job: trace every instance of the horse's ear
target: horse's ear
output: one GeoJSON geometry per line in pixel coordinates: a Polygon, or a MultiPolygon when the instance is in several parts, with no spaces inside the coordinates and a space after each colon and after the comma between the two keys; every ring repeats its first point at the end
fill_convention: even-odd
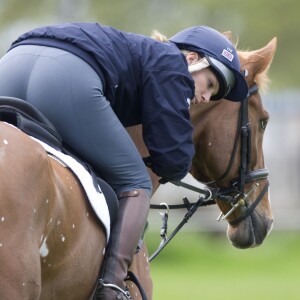
{"type": "Polygon", "coordinates": [[[232,32],[231,31],[227,31],[222,33],[224,34],[223,35],[226,37],[232,42],[232,32]]]}
{"type": "Polygon", "coordinates": [[[262,48],[248,53],[248,63],[251,63],[253,70],[252,70],[254,74],[258,74],[268,70],[272,62],[277,46],[277,39],[275,36],[267,45],[262,48]]]}

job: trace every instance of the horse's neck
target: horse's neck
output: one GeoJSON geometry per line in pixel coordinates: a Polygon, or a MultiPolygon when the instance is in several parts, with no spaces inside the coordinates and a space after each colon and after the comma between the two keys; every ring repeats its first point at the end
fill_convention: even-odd
{"type": "MultiPolygon", "coordinates": [[[[194,137],[200,138],[206,128],[213,126],[217,126],[218,121],[221,117],[225,110],[227,110],[230,101],[222,100],[224,101],[212,101],[206,104],[200,104],[191,106],[190,113],[192,122],[194,126],[194,137]]],[[[136,126],[128,127],[127,130],[129,134],[134,142],[142,157],[146,157],[150,155],[145,144],[143,140],[142,131],[142,125],[138,125],[136,126]]],[[[149,169],[150,174],[153,186],[153,194],[159,186],[159,177],[157,176],[149,169]]]]}
{"type": "Polygon", "coordinates": [[[209,118],[211,114],[215,111],[215,108],[219,106],[222,101],[211,101],[208,103],[192,105],[190,108],[190,114],[192,122],[193,123],[199,119],[208,118],[209,118]]]}
{"type": "Polygon", "coordinates": [[[191,106],[190,111],[191,120],[194,126],[194,130],[205,130],[201,127],[209,128],[213,124],[222,123],[222,119],[226,114],[235,115],[240,105],[232,101],[224,100],[220,100],[218,101],[210,101],[209,103],[193,105],[191,106]]]}

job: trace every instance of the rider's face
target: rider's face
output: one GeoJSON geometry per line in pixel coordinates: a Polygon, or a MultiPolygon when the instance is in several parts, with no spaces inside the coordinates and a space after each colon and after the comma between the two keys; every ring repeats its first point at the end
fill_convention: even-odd
{"type": "Polygon", "coordinates": [[[192,99],[192,104],[205,103],[209,102],[210,98],[218,93],[219,87],[219,83],[215,74],[211,71],[212,70],[208,67],[199,71],[192,73],[192,77],[193,77],[195,84],[195,96],[193,100],[192,99]]]}
{"type": "MultiPolygon", "coordinates": [[[[200,68],[195,70],[191,73],[194,80],[195,86],[195,96],[193,100],[192,99],[192,104],[203,103],[208,103],[212,96],[217,95],[219,88],[219,83],[216,76],[208,66],[209,65],[200,66],[200,68]]],[[[189,52],[186,56],[187,61],[189,66],[194,65],[201,62],[201,58],[198,53],[194,52],[189,52]]]]}

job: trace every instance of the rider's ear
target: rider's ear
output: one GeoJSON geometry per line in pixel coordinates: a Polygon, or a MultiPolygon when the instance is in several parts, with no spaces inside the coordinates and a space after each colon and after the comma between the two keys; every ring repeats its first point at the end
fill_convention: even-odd
{"type": "Polygon", "coordinates": [[[199,59],[200,58],[198,53],[194,52],[189,52],[186,57],[188,64],[189,65],[196,63],[199,59]]]}

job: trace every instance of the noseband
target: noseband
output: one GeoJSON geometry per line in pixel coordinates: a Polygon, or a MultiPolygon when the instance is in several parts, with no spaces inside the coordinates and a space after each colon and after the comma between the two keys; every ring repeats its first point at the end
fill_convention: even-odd
{"type": "Polygon", "coordinates": [[[231,205],[233,207],[224,215],[222,212],[218,219],[226,219],[230,215],[240,206],[242,214],[237,218],[229,222],[230,225],[236,225],[251,215],[255,208],[263,198],[265,194],[268,190],[269,182],[267,181],[257,198],[250,206],[248,206],[247,199],[252,192],[261,185],[257,181],[268,179],[269,172],[266,168],[250,170],[251,156],[251,128],[248,115],[248,103],[249,97],[258,92],[258,87],[255,85],[249,89],[247,97],[241,102],[238,124],[233,150],[226,170],[222,176],[213,181],[205,183],[206,189],[201,189],[180,181],[178,182],[171,182],[176,185],[184,187],[191,190],[199,192],[209,197],[210,205],[213,200],[220,200],[231,205]],[[230,187],[221,189],[211,187],[214,186],[218,186],[218,183],[226,178],[231,171],[238,149],[239,140],[241,145],[240,149],[241,153],[239,172],[239,176],[235,179],[231,181],[230,187]],[[253,183],[252,187],[245,193],[245,185],[252,182],[253,183]]]}

